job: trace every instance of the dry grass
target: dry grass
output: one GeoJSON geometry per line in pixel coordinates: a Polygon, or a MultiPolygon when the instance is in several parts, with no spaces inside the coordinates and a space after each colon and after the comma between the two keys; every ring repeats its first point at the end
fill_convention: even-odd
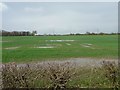
{"type": "Polygon", "coordinates": [[[41,74],[40,74],[42,70],[40,67],[39,70],[36,68],[32,68],[34,69],[30,68],[29,64],[25,64],[27,65],[23,67],[18,67],[16,63],[7,63],[9,64],[5,64],[2,69],[2,75],[3,87],[6,88],[25,88],[32,87],[36,86],[33,84],[35,84],[35,80],[40,77],[41,77],[41,74]]]}
{"type": "Polygon", "coordinates": [[[108,86],[108,87],[117,88],[120,86],[118,82],[119,82],[118,67],[115,63],[115,62],[104,61],[102,64],[102,67],[95,68],[95,67],[91,69],[91,68],[78,67],[74,65],[75,64],[69,62],[59,63],[54,62],[50,63],[36,64],[33,66],[32,66],[29,64],[25,64],[24,66],[20,66],[15,63],[8,63],[3,65],[2,70],[2,82],[3,80],[2,87],[5,88],[37,88],[35,87],[44,88],[49,88],[58,89],[72,87],[98,87],[96,88],[109,85],[108,86]],[[42,86],[43,82],[45,84],[42,86]],[[76,85],[80,85],[81,86],[76,86],[76,85]],[[105,85],[103,84],[106,83],[105,85]],[[110,81],[110,85],[109,83],[110,81]],[[74,84],[75,83],[77,84],[74,84]]]}
{"type": "Polygon", "coordinates": [[[50,86],[50,87],[55,88],[66,88],[66,86],[69,80],[73,77],[74,77],[74,76],[76,72],[75,73],[76,69],[75,71],[75,65],[71,64],[73,63],[67,62],[65,63],[51,63],[53,64],[49,63],[48,64],[46,68],[45,66],[45,72],[46,70],[45,75],[45,77],[49,80],[50,80],[51,85],[50,86]]]}
{"type": "Polygon", "coordinates": [[[118,88],[119,86],[118,79],[119,81],[119,76],[118,72],[119,74],[118,70],[119,72],[118,64],[117,66],[115,62],[103,61],[102,66],[103,71],[104,69],[104,75],[108,78],[109,82],[110,80],[112,85],[111,86],[115,87],[113,88],[118,88]]]}
{"type": "Polygon", "coordinates": [[[45,65],[37,65],[33,68],[32,66],[31,68],[29,64],[27,64],[24,66],[19,66],[15,63],[12,63],[4,64],[2,68],[2,78],[3,82],[2,87],[5,88],[32,88],[36,87],[36,82],[37,80],[39,84],[41,80],[41,79],[48,80],[48,82],[51,82],[46,85],[47,88],[66,88],[66,85],[67,83],[74,74],[75,68],[73,66],[75,65],[73,65],[68,62],[65,63],[60,63],[62,64],[54,63],[48,63],[45,65]]]}

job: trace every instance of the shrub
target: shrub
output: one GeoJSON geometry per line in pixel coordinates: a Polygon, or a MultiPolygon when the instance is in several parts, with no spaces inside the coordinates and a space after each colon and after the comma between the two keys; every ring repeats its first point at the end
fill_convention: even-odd
{"type": "Polygon", "coordinates": [[[112,84],[112,85],[114,88],[118,88],[119,86],[118,79],[119,81],[118,73],[119,69],[118,71],[118,66],[114,63],[116,62],[104,61],[103,61],[102,65],[102,69],[103,69],[105,73],[104,74],[112,84]]]}
{"type": "Polygon", "coordinates": [[[39,84],[37,83],[41,83],[41,80],[44,79],[44,81],[49,80],[49,81],[46,86],[48,88],[66,88],[66,85],[67,83],[70,79],[75,73],[74,65],[73,65],[68,62],[65,63],[60,63],[62,64],[54,63],[39,64],[35,64],[32,66],[28,65],[30,64],[25,64],[22,66],[15,64],[17,63],[12,63],[4,64],[2,67],[2,82],[3,80],[2,87],[5,88],[35,88],[40,86],[35,86],[39,84]],[[50,81],[50,85],[49,83],[50,81]]]}
{"type": "Polygon", "coordinates": [[[64,63],[48,63],[47,67],[45,67],[45,72],[46,70],[45,75],[48,80],[50,80],[51,84],[51,86],[49,87],[54,88],[61,89],[62,88],[66,88],[66,85],[71,78],[75,75],[75,68],[73,64],[68,62],[64,63]]]}
{"type": "Polygon", "coordinates": [[[34,87],[35,82],[34,84],[34,82],[38,77],[39,75],[40,77],[39,72],[37,69],[31,69],[29,65],[30,64],[27,64],[23,66],[17,67],[19,66],[15,63],[7,63],[9,64],[4,64],[2,68],[2,82],[3,80],[2,87],[5,88],[23,88],[34,87]]]}

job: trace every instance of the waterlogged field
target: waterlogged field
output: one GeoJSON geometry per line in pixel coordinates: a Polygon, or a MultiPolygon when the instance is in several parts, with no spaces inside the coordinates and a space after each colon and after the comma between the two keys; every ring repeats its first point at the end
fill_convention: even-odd
{"type": "Polygon", "coordinates": [[[5,62],[21,62],[38,61],[47,60],[51,60],[55,59],[56,60],[60,59],[73,58],[98,58],[113,59],[117,59],[118,53],[118,36],[116,35],[83,35],[79,36],[10,36],[2,37],[2,41],[0,43],[2,43],[2,61],[5,62]]]}
{"type": "Polygon", "coordinates": [[[116,88],[120,87],[119,82],[118,67],[117,63],[118,51],[118,36],[116,35],[84,35],[80,36],[12,36],[2,37],[2,39],[0,43],[2,43],[2,59],[3,63],[2,72],[2,87],[7,88],[38,88],[36,87],[43,88],[112,88],[116,89],[116,88]],[[46,62],[38,62],[44,60],[46,62]],[[54,61],[49,61],[52,60],[54,61]]]}

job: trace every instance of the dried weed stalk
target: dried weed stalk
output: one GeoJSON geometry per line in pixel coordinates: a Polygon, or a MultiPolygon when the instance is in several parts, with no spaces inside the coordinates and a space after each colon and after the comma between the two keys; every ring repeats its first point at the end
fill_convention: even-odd
{"type": "Polygon", "coordinates": [[[102,65],[102,69],[103,69],[105,73],[103,74],[109,79],[107,80],[111,81],[112,85],[114,88],[118,88],[119,87],[118,78],[119,80],[118,70],[119,72],[118,67],[118,65],[114,63],[116,62],[105,61],[103,61],[102,65]]]}

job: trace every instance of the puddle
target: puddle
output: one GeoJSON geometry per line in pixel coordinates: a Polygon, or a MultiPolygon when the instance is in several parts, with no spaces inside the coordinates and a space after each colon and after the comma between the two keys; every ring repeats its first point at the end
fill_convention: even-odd
{"type": "MultiPolygon", "coordinates": [[[[23,63],[19,63],[18,66],[19,67],[26,67],[28,63],[32,69],[33,68],[37,66],[43,66],[43,67],[48,65],[49,64],[53,65],[51,64],[55,65],[53,64],[59,64],[70,63],[70,65],[77,67],[82,66],[80,67],[85,67],[83,66],[88,67],[101,67],[103,61],[115,62],[117,66],[118,64],[118,60],[116,59],[114,60],[110,59],[112,60],[104,59],[98,59],[84,58],[70,58],[72,59],[67,59],[60,61],[59,60],[53,61],[44,61],[38,62],[40,61],[36,62],[23,63]]],[[[2,64],[0,64],[0,69],[2,66],[2,64]]]]}
{"type": "Polygon", "coordinates": [[[89,43],[83,43],[85,44],[81,44],[81,46],[86,47],[90,47],[92,49],[96,49],[90,46],[94,45],[89,43]]]}
{"type": "Polygon", "coordinates": [[[90,46],[93,44],[86,44],[90,46]]]}
{"type": "Polygon", "coordinates": [[[105,61],[115,62],[117,65],[118,61],[119,60],[114,60],[110,59],[112,60],[104,59],[98,59],[84,58],[71,58],[71,59],[63,61],[63,62],[68,61],[66,62],[76,63],[76,65],[81,66],[90,66],[95,67],[93,66],[97,67],[101,66],[102,62],[105,61]]]}
{"type": "Polygon", "coordinates": [[[52,46],[40,46],[38,47],[33,47],[36,48],[55,48],[52,46]]]}
{"type": "Polygon", "coordinates": [[[20,47],[10,47],[6,48],[3,49],[12,50],[19,48],[20,47]]]}
{"type": "Polygon", "coordinates": [[[72,44],[66,43],[66,45],[70,45],[72,44]]]}
{"type": "Polygon", "coordinates": [[[91,47],[88,45],[81,44],[81,46],[86,47],[91,47]]]}
{"type": "Polygon", "coordinates": [[[1,42],[11,42],[9,41],[0,41],[1,42]]]}
{"type": "Polygon", "coordinates": [[[76,40],[47,40],[45,41],[56,42],[72,42],[76,40]]]}
{"type": "Polygon", "coordinates": [[[90,46],[94,44],[89,43],[83,43],[83,45],[85,45],[90,46]]]}
{"type": "Polygon", "coordinates": [[[81,46],[85,47],[89,47],[91,46],[83,45],[81,46]]]}

